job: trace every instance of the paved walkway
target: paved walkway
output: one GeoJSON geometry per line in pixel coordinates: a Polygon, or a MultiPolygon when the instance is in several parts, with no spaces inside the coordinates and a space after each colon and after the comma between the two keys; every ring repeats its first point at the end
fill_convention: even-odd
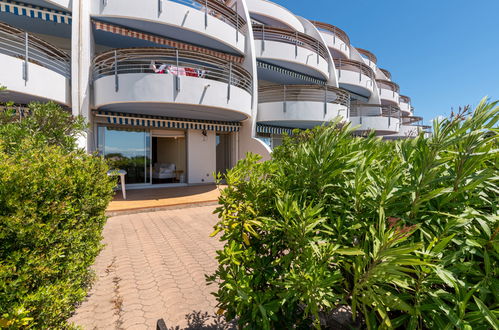
{"type": "Polygon", "coordinates": [[[119,215],[125,213],[132,213],[135,211],[141,211],[145,210],[166,208],[176,206],[213,203],[217,201],[220,194],[217,186],[213,184],[211,185],[200,185],[179,187],[156,188],[127,190],[127,200],[123,200],[121,192],[117,192],[113,200],[107,208],[107,212],[111,215],[119,215]]]}
{"type": "Polygon", "coordinates": [[[178,327],[182,329],[213,329],[209,325],[217,322],[214,317],[216,310],[216,300],[210,293],[217,289],[206,285],[205,274],[210,274],[216,269],[215,251],[221,247],[221,243],[215,238],[208,238],[217,219],[212,213],[216,206],[204,206],[156,212],[117,216],[110,218],[104,229],[104,242],[106,246],[97,259],[94,266],[97,276],[97,280],[92,289],[87,300],[78,308],[77,313],[69,320],[86,329],[155,329],[157,320],[163,317],[169,329],[178,327]]]}

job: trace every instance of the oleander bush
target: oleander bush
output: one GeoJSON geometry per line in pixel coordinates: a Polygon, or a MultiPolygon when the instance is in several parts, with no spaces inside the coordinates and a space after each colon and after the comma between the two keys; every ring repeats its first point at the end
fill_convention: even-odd
{"type": "Polygon", "coordinates": [[[114,184],[106,174],[108,167],[102,158],[89,155],[76,148],[76,137],[80,134],[81,124],[80,119],[72,119],[69,114],[54,104],[34,104],[29,106],[33,115],[23,120],[7,120],[0,126],[0,328],[68,328],[66,321],[79,302],[83,300],[92,277],[90,267],[101,248],[101,231],[106,220],[105,210],[111,198],[114,184]]]}
{"type": "Polygon", "coordinates": [[[218,213],[220,219],[213,232],[226,244],[218,253],[218,270],[207,279],[218,284],[219,313],[230,319],[237,319],[241,328],[252,329],[326,328],[335,329],[365,328],[372,329],[499,329],[498,231],[499,173],[498,103],[488,103],[484,99],[472,113],[468,109],[433,123],[433,136],[395,141],[384,141],[374,136],[355,137],[351,127],[335,123],[298,134],[285,140],[284,144],[275,150],[271,161],[260,162],[258,156],[250,154],[226,175],[227,188],[222,191],[218,213]]]}

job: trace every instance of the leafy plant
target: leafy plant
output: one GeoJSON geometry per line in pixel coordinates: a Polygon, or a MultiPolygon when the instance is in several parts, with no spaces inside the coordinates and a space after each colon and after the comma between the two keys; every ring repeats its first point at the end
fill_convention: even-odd
{"type": "Polygon", "coordinates": [[[372,134],[361,138],[352,136],[352,128],[334,123],[286,139],[283,145],[275,150],[271,161],[259,163],[259,157],[251,154],[226,174],[227,188],[222,191],[217,212],[220,218],[213,235],[219,234],[225,245],[218,255],[219,268],[208,280],[219,284],[217,296],[221,312],[229,319],[237,318],[241,327],[252,329],[327,327],[337,329],[354,327],[415,329],[434,328],[498,329],[499,304],[498,299],[498,212],[499,144],[497,124],[499,117],[497,102],[490,103],[483,100],[472,113],[467,109],[447,119],[433,122],[433,136],[396,141],[384,141],[372,134]]]}
{"type": "Polygon", "coordinates": [[[108,166],[102,158],[88,155],[83,151],[76,149],[76,138],[80,131],[80,120],[71,118],[65,111],[55,104],[33,104],[29,106],[33,113],[30,117],[5,123],[0,127],[0,328],[67,328],[66,320],[79,302],[83,300],[92,277],[90,267],[101,248],[101,231],[106,220],[105,210],[111,198],[114,182],[107,176],[108,166]]]}

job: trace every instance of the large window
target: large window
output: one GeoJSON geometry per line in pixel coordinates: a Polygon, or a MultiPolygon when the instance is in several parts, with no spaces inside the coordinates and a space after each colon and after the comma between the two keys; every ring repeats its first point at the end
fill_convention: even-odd
{"type": "Polygon", "coordinates": [[[150,166],[151,162],[150,157],[150,133],[144,130],[137,130],[107,127],[101,126],[98,131],[98,140],[99,150],[104,157],[109,161],[111,168],[124,170],[127,171],[126,180],[126,184],[139,184],[150,183],[150,166]]]}

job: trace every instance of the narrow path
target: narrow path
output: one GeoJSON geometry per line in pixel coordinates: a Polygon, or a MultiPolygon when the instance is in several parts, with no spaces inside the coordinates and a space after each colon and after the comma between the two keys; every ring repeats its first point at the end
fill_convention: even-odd
{"type": "Polygon", "coordinates": [[[216,326],[221,321],[214,318],[217,302],[211,294],[216,288],[207,286],[204,274],[211,274],[216,268],[215,251],[222,246],[216,238],[208,238],[217,219],[212,213],[216,206],[205,206],[173,210],[117,216],[109,219],[104,230],[104,242],[106,246],[97,259],[94,265],[97,279],[86,300],[69,321],[88,329],[155,329],[158,319],[164,319],[169,329],[222,329],[229,328],[225,325],[216,326]]]}

